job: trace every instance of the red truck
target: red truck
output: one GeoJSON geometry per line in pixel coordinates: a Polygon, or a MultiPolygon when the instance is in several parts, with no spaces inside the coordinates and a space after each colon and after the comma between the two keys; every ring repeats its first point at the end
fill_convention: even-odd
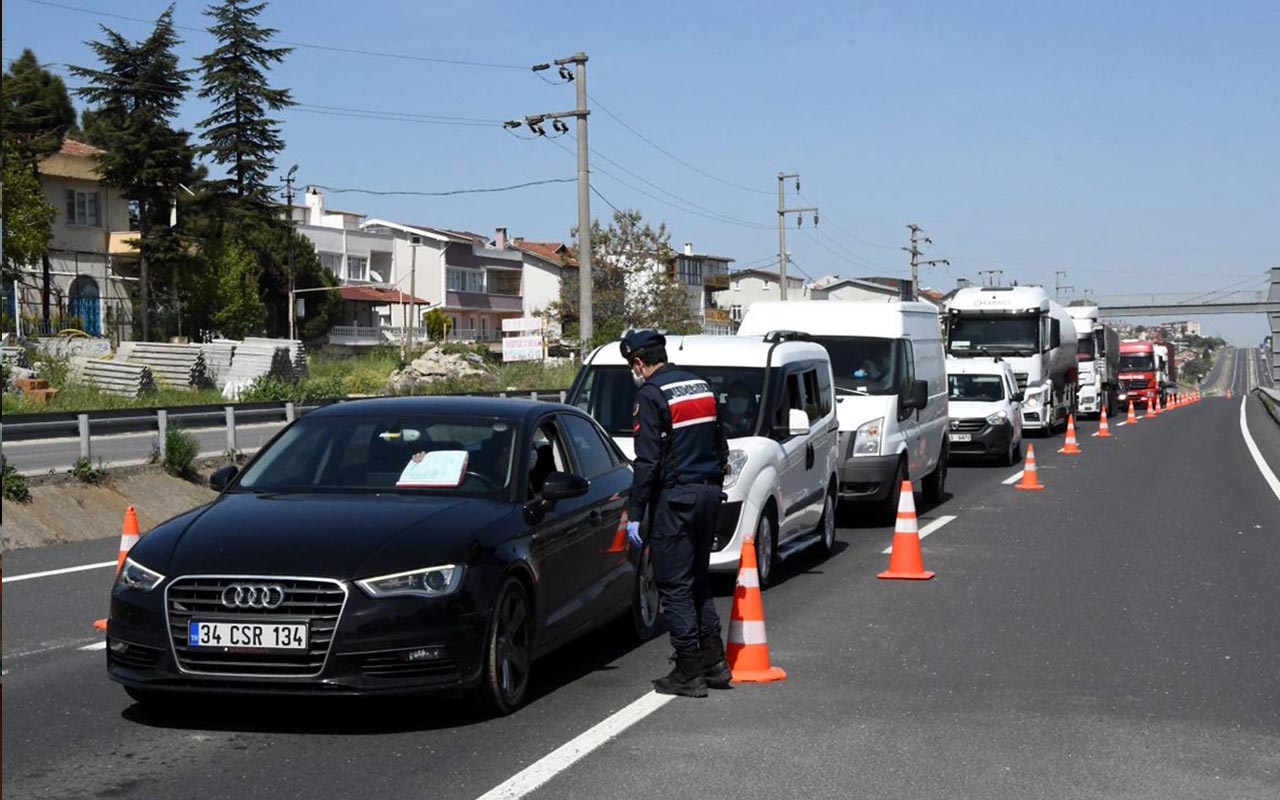
{"type": "Polygon", "coordinates": [[[1146,406],[1159,396],[1163,406],[1168,400],[1168,395],[1176,390],[1176,360],[1174,356],[1174,344],[1144,340],[1127,340],[1120,343],[1118,374],[1120,389],[1118,398],[1125,406],[1131,399],[1135,406],[1146,406]]]}

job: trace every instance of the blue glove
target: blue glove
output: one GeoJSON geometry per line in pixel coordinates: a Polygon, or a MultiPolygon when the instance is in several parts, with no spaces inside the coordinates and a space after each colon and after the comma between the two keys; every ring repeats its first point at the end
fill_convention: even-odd
{"type": "Polygon", "coordinates": [[[640,522],[628,522],[626,526],[626,533],[628,541],[634,548],[641,549],[644,544],[640,534],[640,522]]]}

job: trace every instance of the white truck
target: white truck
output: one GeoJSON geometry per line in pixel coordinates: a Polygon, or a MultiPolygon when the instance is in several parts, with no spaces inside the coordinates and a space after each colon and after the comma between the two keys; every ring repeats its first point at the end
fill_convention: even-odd
{"type": "Polygon", "coordinates": [[[1118,379],[1119,337],[1115,329],[1100,323],[1098,308],[1094,306],[1073,306],[1066,309],[1074,321],[1077,338],[1077,364],[1079,372],[1077,394],[1077,408],[1079,414],[1100,415],[1105,406],[1108,415],[1113,417],[1119,409],[1118,401],[1119,383],[1118,379]]]}
{"type": "Polygon", "coordinates": [[[1023,396],[1022,410],[1024,431],[1052,432],[1056,425],[1064,425],[1075,406],[1078,375],[1075,324],[1065,308],[1050,299],[1045,290],[1038,286],[968,287],[957,290],[946,302],[947,355],[958,358],[999,356],[1010,363],[1023,396]]]}

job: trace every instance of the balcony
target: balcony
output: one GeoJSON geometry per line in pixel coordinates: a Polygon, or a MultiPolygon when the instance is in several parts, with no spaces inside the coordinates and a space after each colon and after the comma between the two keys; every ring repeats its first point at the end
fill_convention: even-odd
{"type": "MultiPolygon", "coordinates": [[[[405,342],[408,328],[403,326],[374,325],[370,326],[352,325],[338,325],[331,328],[328,334],[329,345],[352,347],[371,347],[387,345],[399,345],[405,342]]],[[[413,331],[414,341],[426,341],[428,336],[426,327],[418,327],[413,331]]]]}
{"type": "Polygon", "coordinates": [[[519,312],[523,311],[523,298],[518,294],[501,294],[469,292],[446,291],[445,307],[449,309],[487,311],[519,312]]]}

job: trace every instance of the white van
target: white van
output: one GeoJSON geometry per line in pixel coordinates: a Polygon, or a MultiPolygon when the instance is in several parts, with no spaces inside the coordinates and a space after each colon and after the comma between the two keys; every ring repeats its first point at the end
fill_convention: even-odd
{"type": "MultiPolygon", "coordinates": [[[[727,336],[668,336],[668,361],[704,379],[715,392],[730,449],[730,473],[724,485],[725,496],[711,554],[711,571],[736,572],[743,538],[753,532],[761,586],[767,586],[778,560],[814,543],[828,554],[834,545],[838,433],[831,366],[823,347],[777,334],[750,338],[727,336]]],[[[591,414],[629,456],[634,456],[632,417],[636,388],[616,342],[599,347],[587,357],[567,396],[567,402],[591,414]]]]}
{"type": "Polygon", "coordinates": [[[737,334],[754,338],[772,330],[799,330],[829,352],[835,379],[840,436],[840,500],[877,503],[884,519],[895,514],[902,480],[909,475],[932,503],[942,500],[947,470],[947,387],[939,312],[931,303],[894,301],[888,302],[801,301],[755,303],[747,310],[737,334]]]}
{"type": "Polygon", "coordinates": [[[1014,465],[1022,456],[1022,406],[1015,373],[1009,363],[997,357],[948,358],[946,364],[948,380],[950,425],[948,437],[951,457],[969,455],[993,457],[1005,465],[1014,465]]]}

